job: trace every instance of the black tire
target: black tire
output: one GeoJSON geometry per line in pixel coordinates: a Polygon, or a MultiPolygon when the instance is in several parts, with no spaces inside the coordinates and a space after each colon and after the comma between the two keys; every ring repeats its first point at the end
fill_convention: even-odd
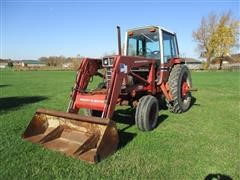
{"type": "Polygon", "coordinates": [[[182,89],[183,87],[183,83],[184,83],[190,88],[192,87],[192,83],[191,76],[189,69],[188,70],[187,66],[181,64],[177,64],[179,65],[176,65],[172,68],[168,81],[169,88],[171,93],[173,97],[173,102],[167,102],[167,104],[171,112],[176,113],[182,113],[186,111],[190,108],[192,96],[191,97],[191,92],[189,91],[184,92],[182,89]]]}
{"type": "Polygon", "coordinates": [[[135,122],[138,128],[143,131],[149,131],[155,128],[157,124],[158,115],[159,111],[159,104],[158,100],[154,96],[148,95],[141,97],[140,99],[136,109],[135,118],[135,122]]]}
{"type": "Polygon", "coordinates": [[[84,109],[84,115],[89,116],[101,117],[102,113],[102,111],[88,109],[84,109]]]}

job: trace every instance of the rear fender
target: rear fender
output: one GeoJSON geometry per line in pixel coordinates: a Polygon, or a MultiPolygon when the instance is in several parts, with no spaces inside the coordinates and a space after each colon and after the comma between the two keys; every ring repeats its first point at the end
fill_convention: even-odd
{"type": "Polygon", "coordinates": [[[159,68],[158,73],[158,74],[160,77],[158,83],[157,81],[157,85],[161,85],[163,83],[167,83],[168,79],[169,76],[172,69],[174,65],[179,64],[184,64],[184,63],[183,59],[177,58],[173,58],[171,59],[166,63],[162,63],[159,68]]]}

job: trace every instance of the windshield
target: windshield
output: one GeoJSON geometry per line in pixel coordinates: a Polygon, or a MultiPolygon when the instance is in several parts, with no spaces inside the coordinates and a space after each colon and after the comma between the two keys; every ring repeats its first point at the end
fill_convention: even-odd
{"type": "Polygon", "coordinates": [[[127,55],[132,56],[141,56],[149,58],[153,58],[160,59],[160,55],[159,38],[159,32],[157,28],[153,29],[154,28],[150,28],[146,29],[142,29],[133,31],[128,33],[127,55]]]}

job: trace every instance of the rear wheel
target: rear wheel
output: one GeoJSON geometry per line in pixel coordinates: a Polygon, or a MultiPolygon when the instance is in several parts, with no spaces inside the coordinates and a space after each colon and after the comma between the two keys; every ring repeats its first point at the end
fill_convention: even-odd
{"type": "Polygon", "coordinates": [[[149,131],[155,128],[157,123],[159,108],[158,103],[159,105],[157,98],[153,97],[155,96],[148,95],[146,96],[144,96],[140,99],[136,109],[135,120],[135,122],[138,128],[143,131],[149,131]]]}
{"type": "Polygon", "coordinates": [[[184,65],[178,64],[173,67],[169,77],[168,83],[169,87],[171,93],[173,98],[173,102],[167,103],[169,108],[171,112],[177,113],[181,113],[187,111],[189,108],[191,104],[191,100],[192,96],[191,97],[191,92],[189,91],[192,86],[191,74],[190,73],[189,69],[184,65]]]}

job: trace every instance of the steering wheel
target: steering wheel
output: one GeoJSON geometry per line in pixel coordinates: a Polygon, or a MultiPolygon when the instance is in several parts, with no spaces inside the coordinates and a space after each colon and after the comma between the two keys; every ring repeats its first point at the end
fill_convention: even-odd
{"type": "Polygon", "coordinates": [[[152,51],[151,54],[154,55],[159,55],[160,53],[160,51],[158,50],[154,50],[156,51],[152,51]]]}
{"type": "MultiPolygon", "coordinates": [[[[145,55],[150,54],[152,54],[152,53],[151,49],[147,48],[145,49],[146,53],[145,55]]],[[[140,48],[139,50],[139,54],[142,55],[144,55],[143,52],[143,48],[140,48]]]]}

